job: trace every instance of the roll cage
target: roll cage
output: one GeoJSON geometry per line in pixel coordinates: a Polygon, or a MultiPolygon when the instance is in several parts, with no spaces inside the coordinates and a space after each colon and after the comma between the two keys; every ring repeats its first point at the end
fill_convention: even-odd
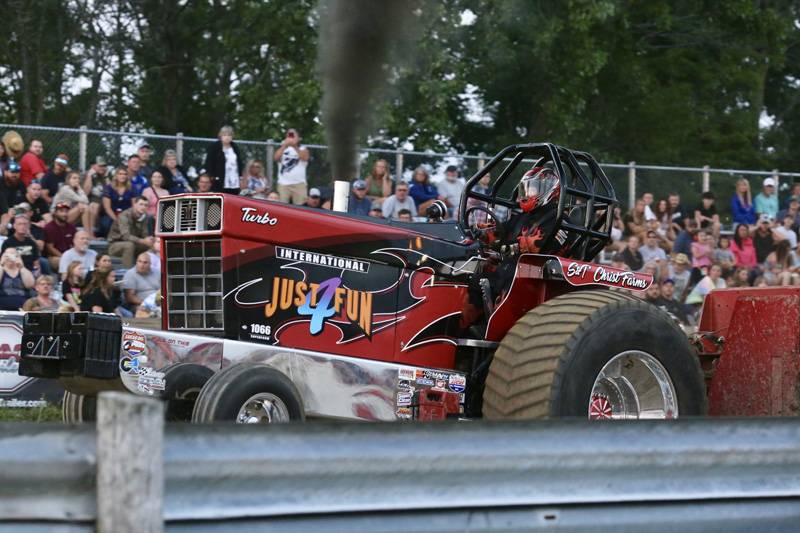
{"type": "Polygon", "coordinates": [[[559,178],[560,188],[555,229],[546,238],[543,248],[547,248],[561,229],[569,235],[566,246],[559,255],[590,262],[610,241],[614,209],[617,205],[617,200],[613,187],[593,157],[589,153],[574,151],[549,143],[511,144],[502,150],[468,180],[461,197],[458,219],[463,228],[472,227],[466,215],[470,198],[483,203],[492,209],[499,205],[508,209],[511,214],[518,212],[516,185],[510,179],[517,179],[519,172],[540,159],[539,165],[551,162],[559,178]],[[474,190],[479,181],[488,174],[493,175],[486,194],[474,190]]]}

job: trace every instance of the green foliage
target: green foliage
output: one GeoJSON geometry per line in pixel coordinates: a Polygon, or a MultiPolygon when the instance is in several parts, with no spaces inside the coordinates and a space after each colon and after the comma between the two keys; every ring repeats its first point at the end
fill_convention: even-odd
{"type": "MultiPolygon", "coordinates": [[[[800,169],[800,154],[793,149],[800,141],[800,28],[800,8],[789,2],[654,0],[421,0],[410,20],[398,20],[394,50],[383,70],[387,80],[382,96],[370,105],[372,116],[363,144],[491,153],[509,142],[548,140],[591,151],[603,161],[800,169]],[[775,117],[770,127],[759,126],[762,114],[775,117]],[[467,10],[475,14],[474,21],[461,22],[467,10]]],[[[157,132],[212,136],[224,122],[236,126],[239,138],[278,139],[288,127],[298,127],[307,142],[326,142],[320,111],[321,87],[317,67],[320,9],[314,0],[278,1],[237,0],[165,1],[9,0],[5,5],[7,39],[0,56],[6,83],[0,85],[0,120],[53,125],[143,129],[157,132]]]]}
{"type": "Polygon", "coordinates": [[[259,139],[280,136],[290,125],[302,129],[307,139],[320,141],[314,120],[320,95],[318,83],[314,75],[316,36],[312,2],[266,2],[236,1],[224,4],[219,2],[165,2],[150,0],[137,12],[141,37],[134,45],[136,65],[144,65],[142,82],[136,93],[136,101],[153,103],[142,107],[138,119],[156,131],[172,132],[181,131],[189,135],[213,135],[223,123],[237,124],[240,136],[259,139]]]}
{"type": "Polygon", "coordinates": [[[53,422],[62,420],[62,415],[60,406],[51,404],[47,404],[41,407],[29,408],[18,408],[0,407],[0,422],[53,422]]]}

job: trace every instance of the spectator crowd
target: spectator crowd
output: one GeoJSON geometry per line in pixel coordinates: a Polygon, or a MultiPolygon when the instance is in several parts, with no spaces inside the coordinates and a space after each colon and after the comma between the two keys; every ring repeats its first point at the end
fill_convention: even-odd
{"type": "MultiPolygon", "coordinates": [[[[72,169],[70,155],[37,139],[24,140],[14,131],[5,132],[0,143],[0,310],[86,310],[114,312],[124,316],[148,316],[159,312],[157,303],[160,290],[160,243],[154,234],[157,203],[164,196],[189,192],[222,192],[319,209],[331,209],[330,187],[308,187],[307,169],[311,155],[297,130],[289,129],[273,156],[278,169],[274,183],[264,161],[248,159],[234,140],[234,130],[226,125],[218,131],[218,140],[209,146],[199,176],[180,165],[176,150],[166,150],[158,161],[150,145],[144,142],[132,154],[111,167],[106,157],[97,157],[84,174],[72,169]]],[[[797,233],[800,226],[800,184],[780,203],[775,180],[767,177],[755,197],[747,180],[739,179],[729,202],[734,226],[724,231],[713,192],[704,192],[699,205],[685,206],[677,193],[658,200],[646,192],[624,216],[618,207],[613,217],[612,241],[605,255],[614,267],[653,274],[656,283],[642,296],[689,324],[696,321],[706,295],[714,288],[800,284],[800,252],[797,233]]],[[[434,185],[427,167],[416,168],[408,182],[393,179],[387,160],[378,158],[367,175],[353,181],[347,210],[353,214],[406,222],[425,220],[432,204],[444,205],[452,218],[466,184],[455,165],[446,167],[444,178],[434,185]]],[[[489,186],[489,175],[477,185],[479,192],[489,186]]]]}
{"type": "Polygon", "coordinates": [[[652,274],[656,283],[643,295],[646,300],[668,310],[686,324],[696,323],[706,295],[715,288],[787,285],[800,285],[800,250],[798,246],[798,230],[800,226],[800,184],[794,185],[789,196],[780,203],[775,180],[770,177],[763,179],[761,191],[753,197],[747,179],[740,179],[732,192],[730,203],[733,225],[724,232],[716,205],[716,195],[711,192],[703,192],[700,204],[689,207],[683,204],[679,195],[674,193],[656,201],[651,193],[644,193],[624,216],[619,209],[615,212],[612,233],[612,265],[619,268],[652,274]]]}
{"type": "MultiPolygon", "coordinates": [[[[149,144],[144,143],[114,168],[110,168],[105,157],[97,157],[85,174],[72,169],[69,155],[34,138],[25,142],[17,132],[7,131],[0,140],[0,298],[0,310],[53,311],[90,311],[116,313],[124,317],[159,315],[158,294],[160,290],[160,242],[154,236],[154,220],[158,199],[164,196],[193,190],[188,174],[177,162],[176,151],[167,149],[159,166],[151,160],[153,152],[149,144]],[[57,155],[51,159],[45,157],[46,150],[57,155]]],[[[202,191],[204,180],[197,180],[193,186],[202,191]]],[[[204,174],[205,181],[211,185],[210,175],[204,174]]]]}

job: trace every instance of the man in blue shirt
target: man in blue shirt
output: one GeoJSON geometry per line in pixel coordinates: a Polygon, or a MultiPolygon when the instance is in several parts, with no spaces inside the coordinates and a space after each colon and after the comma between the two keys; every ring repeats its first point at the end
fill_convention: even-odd
{"type": "Polygon", "coordinates": [[[763,179],[763,191],[756,196],[754,202],[755,210],[757,215],[767,214],[774,219],[777,215],[779,208],[778,199],[776,191],[776,181],[771,177],[763,179]]]}
{"type": "Polygon", "coordinates": [[[349,200],[348,207],[348,213],[366,216],[368,216],[371,208],[372,203],[370,199],[366,197],[367,190],[366,181],[358,179],[354,182],[352,188],[352,193],[349,200]]]}
{"type": "Polygon", "coordinates": [[[141,170],[142,166],[141,158],[135,154],[130,156],[127,161],[127,171],[131,186],[132,195],[135,197],[140,196],[143,190],[149,186],[149,182],[141,170]]]}

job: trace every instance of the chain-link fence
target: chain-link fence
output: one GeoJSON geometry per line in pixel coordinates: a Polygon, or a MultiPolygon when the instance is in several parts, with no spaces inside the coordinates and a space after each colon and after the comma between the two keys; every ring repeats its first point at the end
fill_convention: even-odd
{"type": "MultiPolygon", "coordinates": [[[[2,130],[14,129],[23,137],[26,145],[33,139],[42,140],[45,152],[43,156],[49,165],[57,154],[63,153],[68,156],[72,167],[84,171],[99,157],[103,157],[111,166],[123,165],[128,156],[136,152],[140,145],[147,142],[153,150],[151,166],[159,166],[166,150],[173,149],[178,152],[179,162],[193,175],[202,170],[206,149],[216,138],[187,137],[180,134],[172,135],[94,130],[86,128],[74,129],[39,126],[0,124],[2,130]]],[[[600,163],[614,186],[621,205],[630,207],[637,196],[650,191],[656,199],[666,198],[669,193],[678,193],[684,206],[698,205],[703,191],[712,190],[718,198],[717,205],[723,223],[730,223],[730,202],[737,180],[744,177],[749,180],[754,195],[760,190],[764,177],[772,177],[780,183],[779,193],[785,195],[793,183],[800,180],[800,173],[755,170],[719,169],[704,167],[685,167],[600,163]]],[[[490,158],[485,156],[382,149],[362,149],[358,158],[358,175],[366,176],[377,159],[385,159],[388,163],[393,177],[409,181],[414,169],[420,166],[426,167],[435,182],[442,178],[446,167],[450,165],[458,166],[463,176],[471,176],[490,158]]],[[[311,186],[331,186],[332,180],[327,146],[308,145],[311,155],[308,170],[308,181],[311,186]]],[[[277,169],[272,157],[279,142],[270,140],[258,141],[236,139],[237,143],[244,152],[247,159],[256,159],[264,162],[268,175],[274,176],[277,169]]]]}

